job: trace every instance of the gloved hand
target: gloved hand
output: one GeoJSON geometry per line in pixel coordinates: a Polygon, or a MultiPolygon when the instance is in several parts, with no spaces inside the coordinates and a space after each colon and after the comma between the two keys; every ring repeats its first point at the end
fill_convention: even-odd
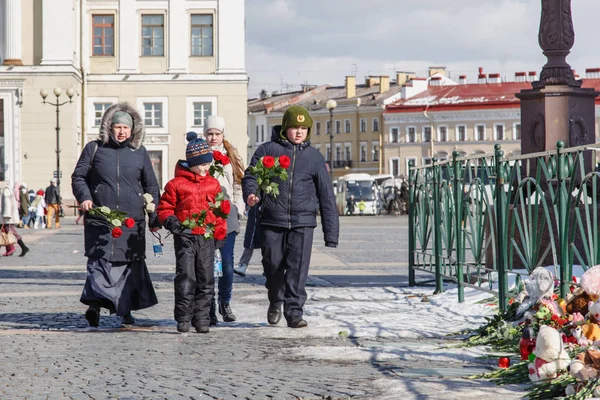
{"type": "Polygon", "coordinates": [[[172,215],[173,216],[170,216],[165,220],[163,225],[165,229],[169,230],[170,232],[174,234],[179,233],[182,231],[182,227],[181,223],[176,216],[172,215]]]}
{"type": "Polygon", "coordinates": [[[338,244],[334,242],[325,242],[325,245],[326,247],[337,248],[338,244]]]}
{"type": "Polygon", "coordinates": [[[216,250],[220,250],[224,247],[226,240],[216,240],[215,238],[214,242],[215,248],[216,250]]]}

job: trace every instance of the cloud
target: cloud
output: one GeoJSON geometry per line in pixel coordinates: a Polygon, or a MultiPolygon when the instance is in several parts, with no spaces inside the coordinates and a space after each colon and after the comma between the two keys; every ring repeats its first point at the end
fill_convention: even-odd
{"type": "MultiPolygon", "coordinates": [[[[256,95],[262,88],[272,91],[286,89],[286,84],[297,87],[304,82],[315,84],[329,83],[342,85],[345,75],[351,75],[356,68],[359,79],[368,74],[393,74],[394,69],[415,71],[423,75],[429,65],[446,65],[453,75],[466,74],[474,81],[479,65],[489,72],[497,72],[511,80],[515,71],[528,70],[540,71],[545,61],[537,42],[540,14],[540,0],[372,0],[368,2],[355,0],[248,0],[246,7],[247,17],[247,66],[250,77],[250,96],[256,95]]],[[[596,0],[575,0],[572,5],[576,36],[576,42],[568,61],[582,73],[587,68],[599,66],[600,43],[595,40],[596,17],[600,12],[600,2],[596,0]]]]}

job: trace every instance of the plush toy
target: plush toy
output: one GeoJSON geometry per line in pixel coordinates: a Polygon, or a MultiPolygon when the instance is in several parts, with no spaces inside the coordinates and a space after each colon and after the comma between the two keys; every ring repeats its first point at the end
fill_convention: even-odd
{"type": "Polygon", "coordinates": [[[600,265],[597,265],[587,270],[582,276],[581,279],[581,287],[584,291],[590,295],[595,296],[600,296],[600,265]]]}
{"type": "Polygon", "coordinates": [[[537,267],[530,275],[529,280],[524,283],[527,295],[517,310],[517,315],[520,315],[529,309],[538,302],[541,298],[551,298],[554,290],[554,280],[551,272],[542,267],[537,267]]]}
{"type": "Polygon", "coordinates": [[[557,377],[557,372],[568,367],[571,361],[569,356],[564,347],[560,332],[550,326],[542,325],[538,333],[536,340],[536,346],[533,352],[536,357],[533,363],[529,365],[529,376],[532,382],[553,379],[557,377]]]}
{"type": "Polygon", "coordinates": [[[588,316],[591,322],[595,322],[596,323],[600,322],[600,302],[589,302],[588,305],[588,316]]]}
{"type": "Polygon", "coordinates": [[[566,308],[566,312],[569,314],[573,314],[577,312],[585,316],[588,312],[588,305],[592,298],[587,292],[583,291],[579,293],[575,294],[573,298],[567,303],[566,308]]]}
{"type": "Polygon", "coordinates": [[[590,322],[588,322],[581,326],[582,332],[585,337],[589,340],[593,342],[600,340],[600,328],[597,324],[590,322]]]}
{"type": "Polygon", "coordinates": [[[593,344],[593,341],[590,340],[584,335],[583,330],[581,326],[579,326],[574,330],[572,332],[573,336],[576,338],[577,342],[578,345],[582,347],[587,347],[593,344]]]}

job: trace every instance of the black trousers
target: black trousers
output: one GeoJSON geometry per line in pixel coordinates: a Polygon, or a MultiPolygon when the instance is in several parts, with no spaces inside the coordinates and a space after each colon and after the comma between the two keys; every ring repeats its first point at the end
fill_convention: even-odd
{"type": "Polygon", "coordinates": [[[205,240],[202,235],[195,235],[175,234],[174,239],[174,245],[176,258],[175,297],[174,317],[177,322],[190,322],[194,325],[209,326],[209,313],[211,301],[214,295],[214,264],[215,248],[213,239],[205,240]]]}
{"type": "Polygon", "coordinates": [[[266,286],[270,303],[274,305],[279,305],[283,303],[285,317],[288,321],[301,319],[303,315],[303,307],[307,298],[305,287],[308,275],[311,255],[314,228],[304,227],[290,229],[274,227],[263,226],[262,256],[262,262],[266,279],[266,286]]]}

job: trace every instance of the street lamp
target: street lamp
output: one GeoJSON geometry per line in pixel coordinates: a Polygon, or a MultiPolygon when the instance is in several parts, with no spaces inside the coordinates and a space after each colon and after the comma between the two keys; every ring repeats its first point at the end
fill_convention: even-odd
{"type": "Polygon", "coordinates": [[[336,107],[337,107],[337,103],[335,100],[331,99],[327,101],[326,106],[330,113],[330,133],[329,131],[330,137],[330,177],[333,184],[333,112],[336,107]]]}
{"type": "Polygon", "coordinates": [[[45,101],[48,96],[48,91],[44,89],[40,90],[40,95],[42,98],[44,104],[48,104],[56,107],[56,172],[57,188],[57,192],[60,193],[60,130],[59,117],[60,107],[68,103],[72,103],[72,98],[75,94],[75,90],[73,88],[69,88],[65,91],[69,99],[70,100],[60,103],[59,99],[62,93],[62,89],[57,87],[53,89],[53,92],[56,97],[56,102],[54,103],[45,101]]]}

